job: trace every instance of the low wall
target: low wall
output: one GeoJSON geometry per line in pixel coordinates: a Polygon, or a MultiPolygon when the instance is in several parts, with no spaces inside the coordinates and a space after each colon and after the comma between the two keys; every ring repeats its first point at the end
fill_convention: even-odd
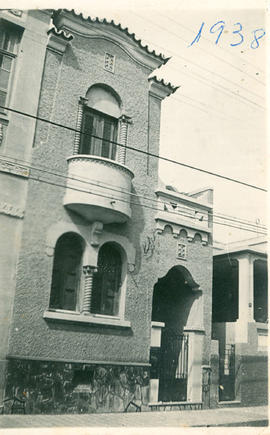
{"type": "Polygon", "coordinates": [[[246,406],[266,405],[268,402],[268,361],[267,354],[265,353],[260,355],[240,355],[236,357],[236,399],[241,401],[241,405],[246,406]]]}
{"type": "Polygon", "coordinates": [[[13,359],[8,361],[7,367],[6,390],[5,397],[12,397],[15,393],[17,397],[26,399],[26,414],[81,413],[123,412],[131,400],[140,406],[147,405],[149,398],[149,367],[117,365],[98,365],[44,361],[17,360],[13,359]]]}

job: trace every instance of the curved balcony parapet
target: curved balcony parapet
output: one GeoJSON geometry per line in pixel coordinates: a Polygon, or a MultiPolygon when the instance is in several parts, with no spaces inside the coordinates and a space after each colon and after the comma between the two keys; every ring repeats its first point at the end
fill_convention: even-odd
{"type": "Polygon", "coordinates": [[[99,221],[106,224],[111,223],[125,223],[131,216],[130,200],[131,184],[134,174],[124,165],[109,159],[92,155],[83,155],[79,154],[67,158],[68,166],[68,175],[66,189],[63,204],[68,208],[82,216],[89,221],[99,221]]]}

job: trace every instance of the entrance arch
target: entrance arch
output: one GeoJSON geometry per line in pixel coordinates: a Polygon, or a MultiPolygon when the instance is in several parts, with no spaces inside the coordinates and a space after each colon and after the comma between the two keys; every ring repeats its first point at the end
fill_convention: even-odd
{"type": "Polygon", "coordinates": [[[193,358],[194,346],[190,341],[194,334],[190,334],[188,331],[197,320],[195,305],[198,309],[198,300],[200,296],[199,286],[194,280],[191,274],[184,266],[179,265],[171,268],[166,275],[158,280],[154,287],[152,309],[152,325],[160,325],[161,333],[160,347],[151,346],[151,360],[154,376],[159,378],[159,382],[157,400],[163,402],[176,402],[189,400],[191,396],[188,393],[188,378],[190,375],[191,359],[193,358]]]}

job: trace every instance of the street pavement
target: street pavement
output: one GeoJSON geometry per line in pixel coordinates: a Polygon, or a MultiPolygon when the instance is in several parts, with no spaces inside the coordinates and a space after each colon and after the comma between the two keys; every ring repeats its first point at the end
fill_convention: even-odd
{"type": "Polygon", "coordinates": [[[207,410],[171,411],[147,412],[140,412],[96,414],[29,415],[0,415],[0,434],[2,428],[23,428],[82,427],[117,427],[121,428],[130,427],[198,427],[225,426],[268,426],[268,406],[258,406],[256,407],[251,407],[223,408],[207,410]]]}

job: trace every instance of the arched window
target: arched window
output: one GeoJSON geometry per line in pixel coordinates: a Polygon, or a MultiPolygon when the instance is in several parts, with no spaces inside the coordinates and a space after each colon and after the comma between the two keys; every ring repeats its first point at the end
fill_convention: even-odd
{"type": "Polygon", "coordinates": [[[81,138],[80,149],[80,154],[90,154],[116,160],[116,145],[112,142],[117,142],[118,126],[118,119],[121,113],[120,108],[120,101],[117,95],[108,87],[97,85],[93,85],[88,91],[86,95],[87,102],[84,107],[82,127],[83,134],[81,138]]]}
{"type": "Polygon", "coordinates": [[[117,315],[119,311],[120,288],[121,284],[122,262],[120,251],[114,243],[106,243],[100,249],[98,257],[98,271],[95,275],[93,285],[91,309],[91,313],[110,315],[117,315]]]}
{"type": "Polygon", "coordinates": [[[82,241],[81,237],[74,233],[66,233],[59,238],[56,245],[55,250],[53,269],[50,302],[50,308],[70,310],[76,310],[78,302],[78,295],[80,282],[81,268],[81,262],[83,250],[82,241]]]}

